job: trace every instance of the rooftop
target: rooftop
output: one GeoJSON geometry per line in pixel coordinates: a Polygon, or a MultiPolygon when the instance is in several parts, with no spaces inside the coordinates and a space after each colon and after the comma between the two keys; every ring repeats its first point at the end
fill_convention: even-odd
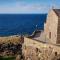
{"type": "Polygon", "coordinates": [[[56,13],[59,18],[60,16],[60,9],[53,9],[55,13],[56,13]]]}

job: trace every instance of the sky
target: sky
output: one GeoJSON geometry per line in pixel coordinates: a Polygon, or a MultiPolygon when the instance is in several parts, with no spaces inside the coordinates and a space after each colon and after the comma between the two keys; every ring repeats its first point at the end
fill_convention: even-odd
{"type": "Polygon", "coordinates": [[[13,13],[22,14],[28,14],[31,13],[29,14],[38,13],[36,14],[43,13],[48,13],[49,10],[52,9],[52,5],[54,8],[60,8],[60,0],[0,0],[0,13],[4,13],[2,14],[6,13],[10,13],[15,14],[13,13]]]}

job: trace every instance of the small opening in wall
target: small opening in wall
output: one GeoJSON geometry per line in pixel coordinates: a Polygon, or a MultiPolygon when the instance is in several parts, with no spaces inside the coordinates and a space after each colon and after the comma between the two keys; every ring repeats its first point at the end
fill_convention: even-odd
{"type": "Polygon", "coordinates": [[[57,56],[57,52],[55,52],[55,56],[57,56]]]}
{"type": "Polygon", "coordinates": [[[38,48],[36,48],[36,52],[38,52],[38,48]]]}
{"type": "Polygon", "coordinates": [[[60,58],[58,59],[56,60],[60,60],[60,58]]]}
{"type": "Polygon", "coordinates": [[[51,40],[51,32],[49,32],[49,37],[51,40]]]}

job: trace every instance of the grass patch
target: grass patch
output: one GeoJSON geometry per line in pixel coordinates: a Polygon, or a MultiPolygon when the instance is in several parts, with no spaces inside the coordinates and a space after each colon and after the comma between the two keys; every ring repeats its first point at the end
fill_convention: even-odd
{"type": "Polygon", "coordinates": [[[4,57],[0,56],[0,60],[15,60],[15,57],[4,57]]]}

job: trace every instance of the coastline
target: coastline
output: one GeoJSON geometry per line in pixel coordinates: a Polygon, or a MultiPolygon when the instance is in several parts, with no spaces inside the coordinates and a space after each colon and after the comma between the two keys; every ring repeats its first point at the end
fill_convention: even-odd
{"type": "Polygon", "coordinates": [[[31,35],[25,34],[27,35],[12,35],[4,36],[0,36],[0,43],[7,43],[11,42],[15,43],[19,43],[19,41],[21,37],[21,36],[29,38],[33,38],[36,34],[40,32],[40,34],[42,30],[35,30],[31,35]]]}

